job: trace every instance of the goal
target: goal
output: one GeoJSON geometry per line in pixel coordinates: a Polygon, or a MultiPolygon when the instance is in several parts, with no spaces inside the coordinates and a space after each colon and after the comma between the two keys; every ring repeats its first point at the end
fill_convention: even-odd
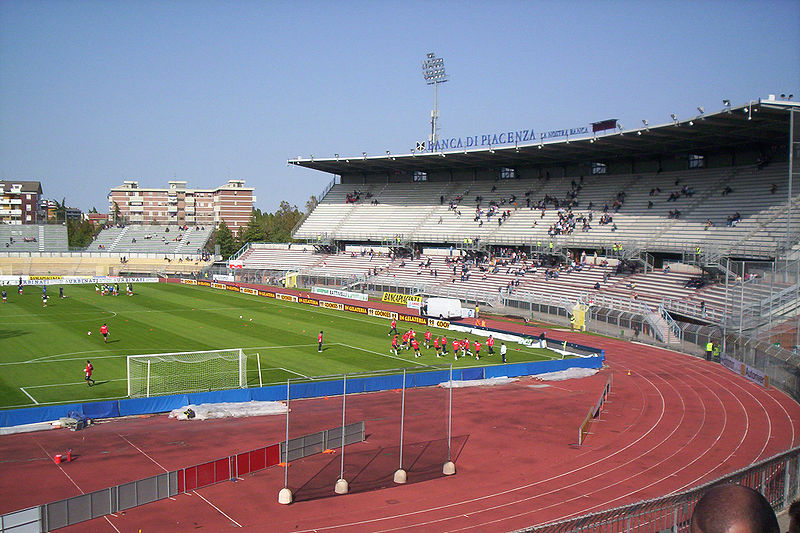
{"type": "Polygon", "coordinates": [[[238,388],[245,388],[247,384],[246,375],[246,357],[241,349],[228,349],[208,351],[135,355],[127,356],[127,375],[128,397],[132,398],[238,388]]]}

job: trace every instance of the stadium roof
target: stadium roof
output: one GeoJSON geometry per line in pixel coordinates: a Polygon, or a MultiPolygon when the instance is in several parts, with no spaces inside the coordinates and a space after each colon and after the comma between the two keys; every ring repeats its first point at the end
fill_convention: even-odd
{"type": "Polygon", "coordinates": [[[758,100],[739,107],[729,107],[718,112],[698,115],[688,119],[655,126],[647,126],[566,140],[537,142],[524,145],[500,145],[489,148],[374,156],[367,155],[329,158],[303,158],[291,159],[286,163],[339,175],[408,172],[419,171],[430,172],[447,169],[463,169],[550,165],[563,165],[591,161],[601,162],[632,157],[646,159],[672,154],[702,153],[706,151],[760,145],[788,145],[789,109],[800,109],[800,102],[773,100],[758,100]]]}

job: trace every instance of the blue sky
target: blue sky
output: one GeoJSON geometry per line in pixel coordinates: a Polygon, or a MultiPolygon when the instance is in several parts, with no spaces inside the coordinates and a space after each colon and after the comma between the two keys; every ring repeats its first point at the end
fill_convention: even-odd
{"type": "Polygon", "coordinates": [[[45,195],[84,209],[107,210],[107,190],[127,179],[139,179],[141,186],[164,187],[169,179],[184,179],[193,187],[212,187],[238,177],[255,187],[259,209],[273,211],[283,199],[301,207],[331,179],[327,174],[285,165],[293,157],[404,153],[428,135],[433,93],[421,77],[421,62],[429,50],[444,58],[450,81],[439,88],[440,130],[444,137],[533,128],[538,132],[618,117],[625,127],[668,122],[670,113],[687,118],[702,104],[707,112],[720,109],[723,97],[737,105],[774,93],[800,93],[800,0],[763,2],[615,1],[364,2],[347,0],[319,2],[223,1],[73,1],[5,0],[0,3],[0,178],[41,180],[45,195]]]}

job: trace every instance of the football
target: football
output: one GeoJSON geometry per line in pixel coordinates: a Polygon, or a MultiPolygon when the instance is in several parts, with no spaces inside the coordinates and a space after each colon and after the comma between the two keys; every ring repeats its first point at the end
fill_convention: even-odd
{"type": "Polygon", "coordinates": [[[89,331],[88,330],[87,335],[91,335],[91,331],[89,331]]]}

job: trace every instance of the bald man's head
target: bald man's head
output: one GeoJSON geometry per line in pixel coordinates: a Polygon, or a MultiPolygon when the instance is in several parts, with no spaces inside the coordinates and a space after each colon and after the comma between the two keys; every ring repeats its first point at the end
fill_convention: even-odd
{"type": "Polygon", "coordinates": [[[759,492],[739,485],[727,484],[713,487],[708,490],[698,502],[692,515],[690,533],[780,533],[778,522],[774,512],[765,498],[759,492]]]}

